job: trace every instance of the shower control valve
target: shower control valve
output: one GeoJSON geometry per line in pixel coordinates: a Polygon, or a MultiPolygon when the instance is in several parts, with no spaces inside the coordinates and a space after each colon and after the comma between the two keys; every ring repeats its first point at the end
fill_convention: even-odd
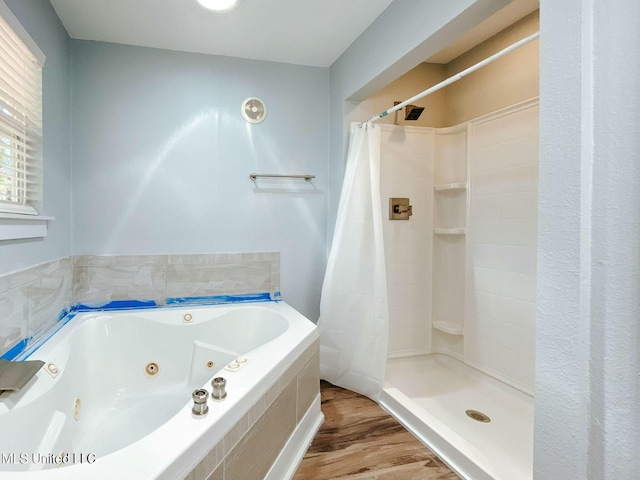
{"type": "Polygon", "coordinates": [[[410,217],[412,214],[412,206],[410,205],[406,206],[398,205],[394,205],[394,213],[406,213],[408,212],[410,217]]]}
{"type": "Polygon", "coordinates": [[[409,220],[409,217],[413,214],[412,209],[412,205],[410,205],[410,198],[389,198],[389,220],[409,220]]]}

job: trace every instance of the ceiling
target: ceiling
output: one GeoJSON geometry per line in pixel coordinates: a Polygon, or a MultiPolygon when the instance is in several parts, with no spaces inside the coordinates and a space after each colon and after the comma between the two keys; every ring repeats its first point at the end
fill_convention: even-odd
{"type": "Polygon", "coordinates": [[[217,13],[204,9],[194,0],[50,0],[71,38],[101,41],[182,51],[324,67],[329,67],[393,0],[242,0],[234,10],[224,13],[217,13]]]}
{"type": "MultiPolygon", "coordinates": [[[[50,0],[71,38],[109,42],[173,50],[323,67],[329,67],[373,21],[388,7],[392,0],[241,0],[237,8],[225,13],[217,13],[206,10],[193,0],[50,0]]],[[[437,63],[446,63],[538,8],[538,0],[514,0],[506,7],[462,37],[456,42],[427,61],[437,63]]]]}

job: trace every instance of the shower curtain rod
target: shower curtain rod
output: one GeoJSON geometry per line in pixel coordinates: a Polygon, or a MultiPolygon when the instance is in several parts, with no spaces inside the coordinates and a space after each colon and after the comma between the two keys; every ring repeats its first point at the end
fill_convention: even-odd
{"type": "Polygon", "coordinates": [[[489,57],[453,76],[418,94],[379,114],[372,117],[364,123],[372,123],[385,116],[401,109],[415,101],[423,98],[459,80],[465,76],[485,66],[506,54],[526,44],[539,37],[540,33],[536,32],[489,57]]]}

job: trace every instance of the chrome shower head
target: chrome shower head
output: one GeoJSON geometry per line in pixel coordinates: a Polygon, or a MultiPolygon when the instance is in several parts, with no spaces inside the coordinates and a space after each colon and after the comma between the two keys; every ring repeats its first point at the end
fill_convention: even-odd
{"type": "Polygon", "coordinates": [[[418,119],[425,108],[426,107],[420,107],[413,105],[407,105],[405,108],[405,120],[407,120],[414,121],[418,119]]]}

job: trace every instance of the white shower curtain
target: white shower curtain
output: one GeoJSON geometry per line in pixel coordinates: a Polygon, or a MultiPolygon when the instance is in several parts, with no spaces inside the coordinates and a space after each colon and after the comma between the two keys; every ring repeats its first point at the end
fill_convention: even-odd
{"type": "Polygon", "coordinates": [[[352,123],[349,151],[333,239],[322,289],[318,326],[320,335],[320,370],[322,378],[334,384],[378,400],[383,387],[388,343],[388,308],[380,192],[380,151],[379,129],[371,124],[362,126],[352,123]]]}

